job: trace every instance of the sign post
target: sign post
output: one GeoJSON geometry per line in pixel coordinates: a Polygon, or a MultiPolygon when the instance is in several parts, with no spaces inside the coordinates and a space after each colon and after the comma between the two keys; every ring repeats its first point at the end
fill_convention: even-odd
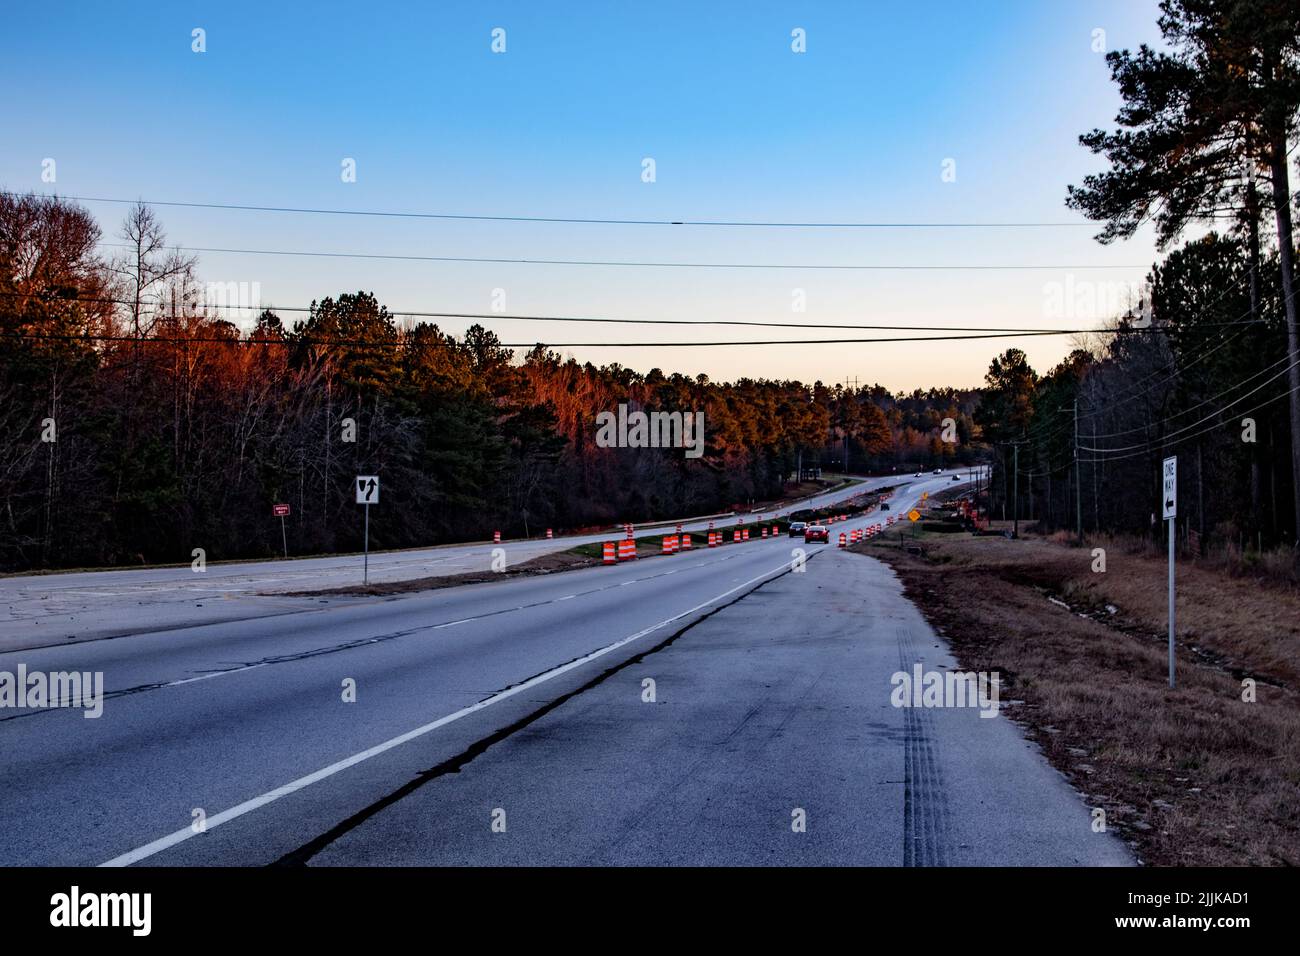
{"type": "Polygon", "coordinates": [[[1163,476],[1162,513],[1168,524],[1168,680],[1170,689],[1175,687],[1175,524],[1177,505],[1177,458],[1174,456],[1163,460],[1163,476]]]}
{"type": "Polygon", "coordinates": [[[369,509],[370,505],[379,502],[379,478],[375,476],[356,476],[356,503],[365,506],[363,584],[368,584],[368,539],[369,509]]]}
{"type": "Polygon", "coordinates": [[[282,531],[282,541],[284,557],[287,559],[288,555],[287,550],[287,537],[285,529],[285,517],[290,514],[290,507],[288,503],[273,504],[273,515],[279,517],[282,531]]]}

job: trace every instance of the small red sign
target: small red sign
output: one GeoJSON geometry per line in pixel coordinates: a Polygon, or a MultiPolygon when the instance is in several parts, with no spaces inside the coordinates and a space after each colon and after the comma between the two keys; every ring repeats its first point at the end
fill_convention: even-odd
{"type": "Polygon", "coordinates": [[[290,504],[273,504],[273,516],[284,517],[290,514],[290,504]]]}

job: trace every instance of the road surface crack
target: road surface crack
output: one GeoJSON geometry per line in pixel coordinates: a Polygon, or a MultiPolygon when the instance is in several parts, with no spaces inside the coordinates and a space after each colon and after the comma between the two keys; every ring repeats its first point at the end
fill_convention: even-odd
{"type": "Polygon", "coordinates": [[[305,866],[318,854],[374,816],[435,780],[457,772],[498,743],[526,728],[569,701],[598,686],[617,673],[642,662],[648,657],[670,646],[691,629],[771,583],[790,573],[792,569],[788,567],[780,573],[768,578],[731,600],[714,608],[669,635],[657,644],[607,668],[578,687],[556,698],[510,724],[473,743],[462,752],[420,773],[400,787],[348,817],[330,829],[273,862],[270,866],[305,866]]]}

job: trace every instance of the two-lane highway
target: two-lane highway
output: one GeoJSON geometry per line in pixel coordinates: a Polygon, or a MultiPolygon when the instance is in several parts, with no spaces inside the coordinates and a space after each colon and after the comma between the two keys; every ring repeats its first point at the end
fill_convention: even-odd
{"type": "MultiPolygon", "coordinates": [[[[213,623],[260,618],[270,613],[289,613],[309,608],[319,602],[289,596],[285,593],[360,584],[361,556],[350,555],[271,561],[206,564],[201,572],[189,566],[0,577],[0,650],[42,646],[213,623]]],[[[491,570],[497,549],[503,550],[509,567],[547,554],[612,537],[608,534],[507,541],[499,545],[480,542],[371,554],[369,561],[369,580],[378,583],[491,570]]],[[[772,510],[768,517],[839,503],[866,490],[915,479],[901,477],[868,479],[772,510]]],[[[653,537],[663,533],[663,526],[637,529],[639,537],[653,537]]],[[[705,530],[709,520],[701,518],[683,524],[689,530],[705,530]]],[[[735,519],[719,519],[718,527],[735,519]]],[[[756,516],[742,516],[751,524],[756,516]]]]}
{"type": "MultiPolygon", "coordinates": [[[[511,807],[527,818],[564,812],[565,790],[555,782],[594,774],[578,793],[617,787],[608,758],[646,746],[634,725],[646,711],[598,703],[655,649],[692,647],[723,668],[695,667],[697,709],[681,727],[658,729],[658,761],[685,747],[700,762],[700,734],[716,736],[738,718],[737,737],[766,704],[746,661],[769,657],[774,642],[794,655],[787,685],[778,659],[761,666],[772,700],[784,700],[815,672],[826,676],[826,701],[805,687],[809,712],[787,706],[787,719],[806,727],[797,746],[814,752],[828,746],[841,773],[858,768],[837,799],[879,777],[879,813],[893,821],[897,786],[870,754],[906,755],[902,720],[885,708],[889,669],[900,666],[898,637],[886,627],[883,651],[879,629],[855,602],[888,601],[908,611],[891,576],[879,573],[864,589],[861,575],[880,564],[835,548],[838,533],[882,521],[876,513],[836,525],[830,546],[777,537],[624,564],[381,599],[353,599],[290,610],[271,606],[264,617],[0,654],[0,670],[103,672],[107,694],[101,718],[87,720],[79,709],[0,710],[0,738],[5,786],[0,792],[0,863],[11,864],[357,862],[486,862],[499,846],[450,841],[443,829],[490,823],[473,787],[455,788],[477,766],[511,782],[511,807]],[[548,795],[534,803],[524,797],[542,769],[528,743],[546,721],[564,721],[560,737],[546,737],[548,752],[565,736],[605,749],[605,761],[589,765],[590,751],[570,745],[537,783],[548,795]],[[838,637],[829,648],[799,637],[797,620],[825,621],[838,637]],[[409,833],[393,846],[394,826],[419,806],[432,816],[409,833]],[[726,654],[708,655],[709,634],[725,633],[726,654]],[[826,709],[844,712],[818,733],[814,714],[826,709]],[[795,547],[809,553],[805,572],[790,571],[795,547]],[[790,592],[789,607],[763,598],[777,587],[790,592]],[[857,723],[851,713],[865,701],[872,716],[857,723]],[[522,747],[518,764],[499,757],[522,747]]],[[[603,826],[629,826],[595,816],[574,843],[538,829],[514,862],[657,860],[661,862],[728,860],[719,843],[712,855],[659,834],[628,857],[595,847],[603,826]]],[[[1057,833],[1058,817],[1084,811],[1005,720],[962,725],[1000,762],[1019,761],[1028,767],[1027,802],[1046,801],[1031,824],[1057,833]]],[[[899,515],[922,495],[952,485],[948,475],[907,483],[891,503],[899,515]]],[[[702,767],[691,788],[698,800],[727,783],[702,767]]],[[[893,841],[872,858],[868,839],[844,859],[896,862],[893,841]]],[[[1066,862],[1082,853],[1071,839],[1041,844],[1066,862]]],[[[765,825],[756,820],[743,841],[748,853],[763,847],[765,825]]],[[[758,778],[784,773],[780,753],[754,767],[758,778]]],[[[731,765],[725,732],[717,754],[718,767],[731,765]]],[[[1109,844],[1084,840],[1108,863],[1109,844]]],[[[835,780],[822,780],[818,792],[837,791],[835,780]]],[[[911,629],[926,632],[912,609],[911,629]]]]}

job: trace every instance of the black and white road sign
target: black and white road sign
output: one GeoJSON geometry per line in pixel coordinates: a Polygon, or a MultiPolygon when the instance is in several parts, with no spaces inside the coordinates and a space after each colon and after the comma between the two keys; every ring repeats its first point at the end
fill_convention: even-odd
{"type": "Polygon", "coordinates": [[[379,499],[379,478],[375,476],[356,476],[356,503],[366,505],[378,503],[379,499]]]}
{"type": "Polygon", "coordinates": [[[1163,493],[1162,497],[1163,511],[1163,518],[1170,519],[1176,517],[1177,499],[1177,456],[1168,458],[1163,460],[1163,493]]]}

